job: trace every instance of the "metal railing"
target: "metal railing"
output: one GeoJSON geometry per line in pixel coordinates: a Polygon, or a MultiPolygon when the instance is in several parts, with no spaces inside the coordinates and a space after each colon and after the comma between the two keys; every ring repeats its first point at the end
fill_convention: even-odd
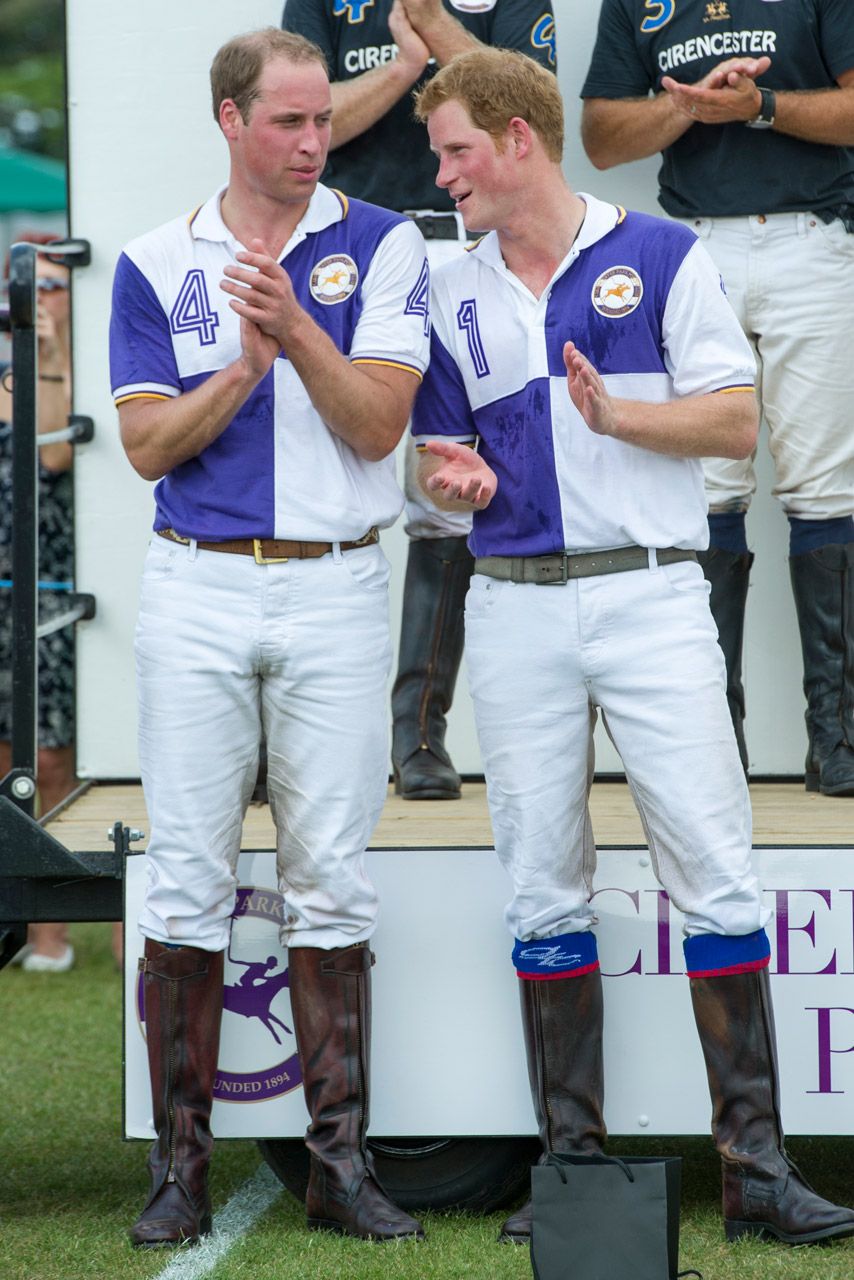
{"type": "Polygon", "coordinates": [[[12,679],[11,798],[29,814],[33,813],[37,779],[37,705],[38,639],[95,613],[94,596],[69,593],[68,608],[44,625],[38,626],[38,447],[53,441],[79,442],[93,438],[92,419],[73,417],[64,429],[39,438],[37,428],[38,348],[36,325],[36,267],[39,251],[55,262],[68,267],[90,263],[90,247],[86,240],[68,240],[51,243],[49,249],[29,243],[15,243],[10,252],[9,298],[9,324],[12,342],[12,574],[11,601],[12,635],[12,679]]]}
{"type": "Polygon", "coordinates": [[[39,436],[37,426],[38,347],[36,324],[36,264],[39,253],[68,268],[89,265],[91,248],[86,240],[71,239],[42,246],[22,242],[11,246],[8,321],[12,345],[12,546],[11,611],[13,648],[11,770],[0,782],[0,969],[8,962],[25,940],[27,922],[50,920],[120,920],[123,868],[131,833],[118,822],[111,833],[114,848],[111,853],[72,853],[33,819],[37,780],[38,639],[95,614],[95,597],[69,590],[68,608],[46,623],[38,625],[38,449],[43,444],[68,441],[75,445],[93,439],[92,419],[72,414],[66,428],[39,436]]]}

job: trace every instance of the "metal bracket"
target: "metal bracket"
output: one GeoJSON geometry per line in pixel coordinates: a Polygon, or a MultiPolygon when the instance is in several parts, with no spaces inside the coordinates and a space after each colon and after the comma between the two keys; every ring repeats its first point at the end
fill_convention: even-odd
{"type": "Polygon", "coordinates": [[[91,242],[85,239],[75,237],[62,241],[52,242],[47,246],[39,246],[39,253],[50,260],[67,268],[84,267],[91,264],[91,242]]]}
{"type": "Polygon", "coordinates": [[[136,841],[144,839],[146,833],[141,830],[124,826],[119,819],[107,831],[107,839],[113,843],[116,855],[123,859],[131,854],[130,843],[136,841]]]}
{"type": "Polygon", "coordinates": [[[69,608],[45,623],[38,624],[36,631],[36,637],[40,639],[78,621],[94,619],[96,612],[96,601],[93,595],[85,593],[69,593],[67,597],[69,608]]]}
{"type": "Polygon", "coordinates": [[[123,878],[124,859],[118,851],[82,853],[69,850],[36,821],[5,796],[0,796],[0,880],[21,877],[28,881],[58,878],[67,881],[78,878],[123,878]]]}
{"type": "Polygon", "coordinates": [[[71,431],[71,441],[78,444],[91,442],[94,437],[94,420],[88,415],[71,414],[68,420],[68,424],[71,431]]]}
{"type": "Polygon", "coordinates": [[[74,444],[89,443],[94,437],[94,422],[91,417],[83,415],[69,415],[67,427],[52,432],[39,434],[37,440],[39,447],[44,445],[68,441],[74,444]]]}
{"type": "Polygon", "coordinates": [[[23,802],[31,801],[35,794],[37,784],[33,773],[25,768],[17,767],[11,769],[7,775],[0,780],[0,796],[7,797],[13,802],[19,805],[23,802]]]}
{"type": "Polygon", "coordinates": [[[90,852],[70,851],[9,797],[17,780],[30,778],[26,770],[15,769],[0,784],[0,970],[13,957],[25,940],[27,923],[46,921],[121,920],[123,913],[123,884],[125,865],[131,842],[143,838],[144,833],[116,822],[107,834],[114,847],[110,851],[90,852]]]}

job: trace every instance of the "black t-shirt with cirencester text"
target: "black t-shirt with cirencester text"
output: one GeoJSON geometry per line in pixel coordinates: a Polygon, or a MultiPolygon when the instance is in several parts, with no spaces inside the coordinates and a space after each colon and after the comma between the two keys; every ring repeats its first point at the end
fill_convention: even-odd
{"type": "MultiPolygon", "coordinates": [[[[838,76],[854,67],[854,0],[603,0],[596,44],[581,96],[616,99],[658,92],[663,74],[683,83],[695,83],[728,57],[768,55],[771,67],[757,82],[774,90],[835,89],[838,76]]],[[[770,129],[752,129],[738,122],[722,125],[695,124],[663,153],[659,199],[665,210],[675,216],[724,216],[804,210],[842,212],[854,204],[854,148],[806,142],[770,129]]]]}
{"type": "MultiPolygon", "coordinates": [[[[438,162],[430,151],[426,128],[413,119],[412,93],[408,91],[382,118],[362,134],[332,152],[322,181],[353,196],[399,211],[418,209],[451,210],[454,202],[434,185],[438,162]]],[[[282,26],[315,42],[325,52],[332,81],[348,80],[391,60],[397,51],[387,24],[393,0],[286,0],[282,26]]],[[[444,7],[482,43],[524,52],[551,70],[556,71],[555,36],[552,0],[443,0],[444,7]]],[[[415,89],[423,84],[437,69],[432,60],[415,89]]]]}

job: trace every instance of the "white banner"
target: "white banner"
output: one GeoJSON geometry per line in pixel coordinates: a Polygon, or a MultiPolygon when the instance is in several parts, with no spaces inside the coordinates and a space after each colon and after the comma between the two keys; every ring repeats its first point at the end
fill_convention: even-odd
{"type": "MultiPolygon", "coordinates": [[[[382,915],[375,937],[371,1134],[390,1136],[498,1135],[534,1132],[519,1018],[517,988],[502,913],[509,885],[491,849],[369,850],[367,868],[381,895],[382,915]]],[[[606,1121],[614,1134],[672,1134],[709,1132],[710,1104],[683,964],[680,917],[654,879],[646,848],[600,851],[595,900],[600,958],[605,981],[606,1121]]],[[[757,856],[771,909],[772,983],[780,1049],[783,1116],[787,1133],[850,1134],[854,1077],[854,847],[830,849],[762,849],[757,856]]],[[[225,1008],[213,1116],[213,1130],[220,1137],[294,1137],[307,1126],[287,985],[287,954],[277,940],[281,913],[273,852],[241,854],[238,894],[226,964],[225,1008]]],[[[128,931],[125,982],[126,1136],[149,1137],[153,1132],[137,960],[143,944],[131,925],[128,931]]],[[[135,921],[145,889],[144,857],[128,859],[126,920],[135,921]]]]}

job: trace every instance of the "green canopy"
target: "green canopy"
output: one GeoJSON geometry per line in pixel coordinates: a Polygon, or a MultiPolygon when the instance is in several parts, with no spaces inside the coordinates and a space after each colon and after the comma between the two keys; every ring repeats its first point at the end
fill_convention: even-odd
{"type": "Polygon", "coordinates": [[[22,210],[41,212],[59,211],[65,209],[67,202],[65,166],[56,160],[24,150],[0,148],[0,213],[22,210]]]}

